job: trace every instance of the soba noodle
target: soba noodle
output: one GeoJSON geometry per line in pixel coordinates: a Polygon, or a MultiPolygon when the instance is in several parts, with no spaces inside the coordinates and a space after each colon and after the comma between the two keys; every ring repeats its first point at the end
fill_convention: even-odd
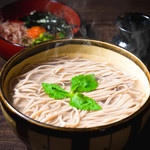
{"type": "Polygon", "coordinates": [[[87,59],[79,58],[70,58],[62,57],[51,60],[53,61],[39,63],[39,64],[29,71],[15,78],[12,82],[11,86],[13,86],[13,105],[20,111],[31,118],[43,123],[64,127],[69,127],[84,128],[109,124],[120,120],[127,117],[136,111],[142,106],[144,102],[143,98],[145,94],[141,91],[136,88],[136,80],[133,76],[123,72],[107,63],[101,62],[95,62],[87,59]],[[57,84],[69,92],[71,83],[71,78],[77,75],[84,74],[92,74],[94,73],[99,85],[94,91],[88,92],[84,92],[83,94],[91,98],[97,102],[102,108],[102,110],[96,111],[90,111],[80,110],[76,108],[69,105],[70,99],[68,98],[58,100],[49,97],[44,91],[42,86],[42,82],[47,83],[53,83],[57,84]]]}

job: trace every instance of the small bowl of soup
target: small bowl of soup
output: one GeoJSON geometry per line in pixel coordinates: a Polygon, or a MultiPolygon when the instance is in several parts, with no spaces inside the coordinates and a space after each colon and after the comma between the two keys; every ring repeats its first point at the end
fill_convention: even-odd
{"type": "Polygon", "coordinates": [[[129,52],[119,47],[105,42],[85,39],[62,39],[45,42],[25,49],[15,55],[6,63],[1,72],[0,83],[1,109],[6,119],[13,130],[29,149],[34,150],[84,150],[110,150],[122,149],[138,135],[142,130],[150,115],[150,97],[150,75],[144,64],[135,56],[129,52]]]}
{"type": "Polygon", "coordinates": [[[65,38],[73,38],[78,32],[81,24],[81,20],[79,16],[76,11],[69,7],[61,3],[55,1],[43,0],[24,0],[22,1],[18,1],[8,5],[0,9],[0,47],[1,51],[0,52],[0,56],[8,60],[10,58],[15,54],[25,48],[29,46],[35,45],[39,43],[51,40],[65,38]]]}

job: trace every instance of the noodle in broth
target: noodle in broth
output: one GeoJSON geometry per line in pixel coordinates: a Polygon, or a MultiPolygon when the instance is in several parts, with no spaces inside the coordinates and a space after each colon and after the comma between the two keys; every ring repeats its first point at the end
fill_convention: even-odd
{"type": "Polygon", "coordinates": [[[20,111],[27,116],[40,122],[52,125],[64,127],[79,128],[85,128],[97,126],[106,125],[123,119],[134,113],[136,111],[142,106],[144,102],[144,98],[145,94],[141,91],[136,88],[136,78],[129,74],[123,72],[107,63],[103,62],[95,62],[87,59],[81,58],[73,58],[61,57],[51,60],[53,61],[39,63],[39,64],[29,71],[15,78],[12,82],[11,87],[13,84],[13,105],[20,111]],[[102,110],[94,111],[90,111],[80,110],[76,108],[69,105],[70,99],[68,98],[58,100],[49,97],[44,91],[42,86],[42,82],[47,83],[52,83],[57,84],[67,91],[70,91],[71,78],[77,75],[84,74],[92,74],[94,73],[99,85],[94,91],[88,92],[82,92],[87,96],[91,98],[97,102],[102,108],[102,110]]]}

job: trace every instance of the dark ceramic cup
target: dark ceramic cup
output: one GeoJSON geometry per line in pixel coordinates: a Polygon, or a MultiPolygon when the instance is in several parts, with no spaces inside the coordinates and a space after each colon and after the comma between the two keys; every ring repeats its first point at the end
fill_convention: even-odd
{"type": "Polygon", "coordinates": [[[105,150],[119,150],[126,146],[126,144],[134,139],[140,132],[143,128],[147,120],[150,115],[150,97],[149,99],[150,91],[150,76],[148,70],[140,60],[132,54],[121,48],[111,44],[99,41],[83,39],[63,39],[65,40],[60,40],[45,42],[33,47],[29,47],[18,53],[8,61],[1,71],[0,82],[0,89],[1,105],[2,111],[6,119],[13,130],[18,136],[25,144],[29,150],[105,150]],[[67,54],[76,57],[80,55],[81,57],[93,59],[99,61],[106,61],[113,64],[121,69],[129,72],[136,76],[142,84],[141,89],[145,90],[146,96],[146,100],[142,107],[134,113],[128,117],[124,119],[114,123],[102,126],[93,127],[89,128],[69,128],[59,127],[51,125],[47,125],[31,119],[18,111],[15,107],[12,106],[10,98],[9,84],[10,80],[19,74],[22,67],[29,64],[33,64],[40,60],[41,61],[45,61],[50,56],[60,56],[63,54],[67,54]]]}
{"type": "Polygon", "coordinates": [[[146,66],[150,69],[150,30],[150,20],[149,16],[146,15],[141,13],[126,13],[121,15],[116,18],[116,26],[118,27],[119,31],[119,33],[113,38],[112,43],[119,46],[124,48],[131,52],[143,61],[146,66]]]}

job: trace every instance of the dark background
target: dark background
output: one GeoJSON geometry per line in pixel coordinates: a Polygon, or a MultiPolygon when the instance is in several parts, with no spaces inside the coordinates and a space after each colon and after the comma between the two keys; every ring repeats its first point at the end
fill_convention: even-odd
{"type": "MultiPolygon", "coordinates": [[[[86,29],[90,31],[91,38],[108,42],[110,42],[113,37],[118,31],[118,30],[115,24],[115,20],[117,16],[123,13],[132,12],[138,12],[143,13],[149,16],[150,16],[150,1],[148,0],[59,0],[59,2],[63,3],[69,6],[75,10],[77,11],[81,18],[83,24],[86,24],[86,29]]],[[[26,148],[23,144],[14,134],[11,130],[4,118],[0,109],[0,150],[26,150],[26,148]]],[[[127,150],[134,149],[139,149],[146,150],[150,149],[149,147],[150,137],[150,123],[148,122],[145,128],[141,134],[140,135],[133,143],[127,150]]],[[[15,1],[17,0],[0,0],[0,8],[15,1]]],[[[0,71],[2,67],[6,62],[1,56],[0,59],[0,71]]]]}

